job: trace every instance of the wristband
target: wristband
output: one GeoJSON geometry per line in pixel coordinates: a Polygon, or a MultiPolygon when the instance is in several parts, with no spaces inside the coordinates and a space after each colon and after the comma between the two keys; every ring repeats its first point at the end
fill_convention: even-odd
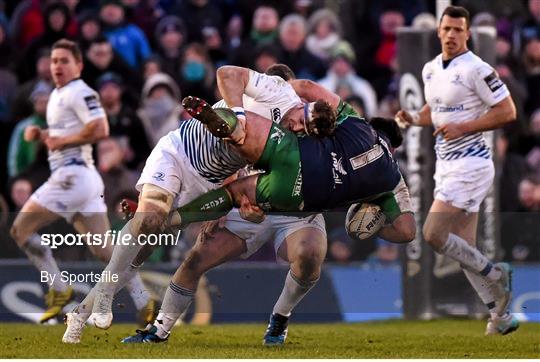
{"type": "Polygon", "coordinates": [[[232,107],[231,109],[235,114],[237,118],[243,118],[245,121],[246,117],[245,111],[243,107],[238,107],[238,106],[236,107],[232,107]]]}

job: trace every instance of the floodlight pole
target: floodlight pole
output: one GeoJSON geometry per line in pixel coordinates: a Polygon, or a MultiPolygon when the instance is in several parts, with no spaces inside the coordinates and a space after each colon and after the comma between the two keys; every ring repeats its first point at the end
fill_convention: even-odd
{"type": "Polygon", "coordinates": [[[437,22],[439,21],[445,8],[451,5],[451,0],[437,0],[436,3],[436,16],[437,22]]]}

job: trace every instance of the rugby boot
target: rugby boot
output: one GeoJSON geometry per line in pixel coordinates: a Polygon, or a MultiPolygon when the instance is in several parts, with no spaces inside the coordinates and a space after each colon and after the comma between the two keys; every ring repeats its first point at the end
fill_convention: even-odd
{"type": "Polygon", "coordinates": [[[288,322],[289,318],[279,314],[275,313],[271,315],[269,323],[267,329],[263,338],[263,345],[268,346],[283,345],[286,339],[288,331],[288,322]]]}
{"type": "Polygon", "coordinates": [[[57,317],[62,311],[63,307],[67,305],[71,301],[72,301],[74,296],[74,292],[72,288],[68,287],[66,291],[62,292],[56,291],[51,288],[45,296],[45,300],[47,308],[40,318],[39,321],[40,323],[44,323],[53,318],[57,317]]]}

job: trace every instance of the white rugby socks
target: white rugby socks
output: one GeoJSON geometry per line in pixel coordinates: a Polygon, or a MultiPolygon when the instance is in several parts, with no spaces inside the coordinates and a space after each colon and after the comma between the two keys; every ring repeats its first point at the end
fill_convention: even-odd
{"type": "Polygon", "coordinates": [[[273,312],[288,317],[290,316],[293,309],[303,298],[316,283],[319,280],[309,281],[308,282],[299,280],[296,276],[295,277],[290,269],[285,280],[284,288],[274,307],[273,312]]]}
{"type": "Polygon", "coordinates": [[[477,249],[468,244],[467,241],[454,234],[450,233],[447,240],[446,244],[441,248],[440,253],[448,256],[459,262],[461,264],[483,276],[487,277],[489,280],[496,281],[501,277],[501,273],[498,269],[494,268],[492,263],[477,249]]]}
{"type": "Polygon", "coordinates": [[[492,317],[497,315],[496,308],[495,297],[492,291],[492,282],[486,278],[473,271],[469,270],[465,267],[461,267],[464,273],[472,286],[475,290],[482,301],[488,309],[492,317]]]}
{"type": "Polygon", "coordinates": [[[138,266],[130,265],[126,271],[123,274],[122,278],[118,279],[116,291],[117,292],[122,289],[125,283],[126,288],[130,295],[134,303],[137,310],[141,310],[146,306],[150,299],[150,296],[138,272],[139,268],[138,266]],[[122,284],[119,282],[124,282],[122,284]]]}
{"type": "Polygon", "coordinates": [[[186,289],[176,284],[171,281],[166,291],[160,311],[153,325],[157,327],[157,336],[163,339],[167,338],[177,319],[187,310],[194,298],[195,290],[186,289]]]}
{"type": "Polygon", "coordinates": [[[52,282],[52,285],[48,285],[50,289],[61,292],[65,292],[68,288],[68,286],[65,282],[61,281],[60,271],[49,246],[43,245],[41,243],[41,236],[35,233],[28,238],[25,244],[21,248],[25,253],[29,259],[39,271],[45,271],[52,275],[56,276],[52,282]]]}

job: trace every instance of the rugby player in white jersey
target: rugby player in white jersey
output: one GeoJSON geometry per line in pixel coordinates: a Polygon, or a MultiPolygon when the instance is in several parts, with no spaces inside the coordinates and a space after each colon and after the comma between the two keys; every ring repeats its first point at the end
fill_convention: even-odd
{"type": "MultiPolygon", "coordinates": [[[[268,343],[283,343],[286,335],[286,320],[292,309],[315,284],[319,277],[320,267],[326,254],[326,232],[322,215],[306,218],[271,216],[264,223],[258,224],[245,221],[236,210],[227,216],[227,229],[232,232],[233,242],[229,240],[215,241],[210,244],[198,242],[187,258],[192,262],[185,265],[195,266],[191,274],[180,284],[171,283],[165,294],[161,312],[157,319],[161,321],[158,338],[165,340],[177,319],[192,301],[200,276],[209,269],[226,261],[240,256],[247,257],[254,253],[266,242],[272,241],[279,256],[290,262],[293,271],[287,275],[283,292],[278,301],[276,313],[282,314],[284,318],[279,322],[279,335],[268,343]],[[194,263],[203,254],[209,254],[201,263],[194,263]]],[[[212,135],[203,124],[194,119],[182,122],[178,130],[171,132],[160,140],[149,157],[137,185],[140,192],[138,207],[133,219],[124,226],[122,234],[136,235],[163,232],[167,224],[170,211],[186,204],[202,194],[221,186],[225,179],[247,165],[247,161],[236,152],[232,146],[212,135]]],[[[249,71],[250,79],[245,88],[246,109],[277,122],[286,117],[298,119],[304,117],[304,105],[290,84],[279,77],[249,71]]],[[[121,286],[122,280],[117,283],[98,283],[73,313],[69,313],[68,324],[63,341],[69,343],[78,343],[90,308],[94,312],[92,319],[98,328],[108,328],[112,321],[111,305],[114,294],[121,286]]],[[[150,252],[150,247],[117,245],[110,262],[105,270],[118,273],[131,266],[140,265],[150,252]]],[[[218,79],[225,75],[222,70],[218,75],[218,79]]]]}
{"type": "Polygon", "coordinates": [[[438,29],[442,53],[424,66],[422,73],[425,90],[426,103],[416,116],[402,110],[396,114],[397,120],[409,125],[435,127],[436,144],[435,148],[437,159],[436,163],[434,200],[423,228],[424,237],[434,250],[459,262],[469,281],[489,310],[491,316],[486,329],[486,335],[510,333],[518,328],[518,321],[507,312],[511,294],[511,267],[505,263],[493,264],[475,247],[479,207],[493,183],[494,167],[490,151],[481,132],[495,129],[515,120],[516,110],[508,89],[491,66],[467,49],[467,41],[470,36],[468,11],[461,7],[449,6],[443,12],[438,29]]]}
{"type": "MultiPolygon", "coordinates": [[[[30,126],[25,129],[25,140],[30,141],[42,141],[47,147],[51,176],[40,188],[36,190],[18,214],[10,230],[11,235],[37,269],[54,277],[46,297],[47,309],[40,319],[42,323],[57,316],[65,305],[73,298],[73,289],[60,279],[60,271],[49,247],[41,242],[41,237],[37,232],[43,227],[61,218],[72,224],[76,231],[82,234],[104,234],[110,227],[103,198],[104,186],[101,177],[95,168],[92,153],[92,144],[108,136],[109,130],[107,119],[96,92],[89,87],[79,78],[83,66],[81,53],[76,43],[63,39],[53,44],[51,58],[51,74],[56,87],[52,93],[48,102],[46,115],[48,128],[43,130],[36,126],[30,126]]],[[[129,283],[128,287],[138,309],[143,309],[149,301],[148,295],[140,278],[137,274],[129,283]]],[[[88,244],[89,250],[102,261],[109,261],[112,251],[112,245],[103,246],[88,244]]]]}

